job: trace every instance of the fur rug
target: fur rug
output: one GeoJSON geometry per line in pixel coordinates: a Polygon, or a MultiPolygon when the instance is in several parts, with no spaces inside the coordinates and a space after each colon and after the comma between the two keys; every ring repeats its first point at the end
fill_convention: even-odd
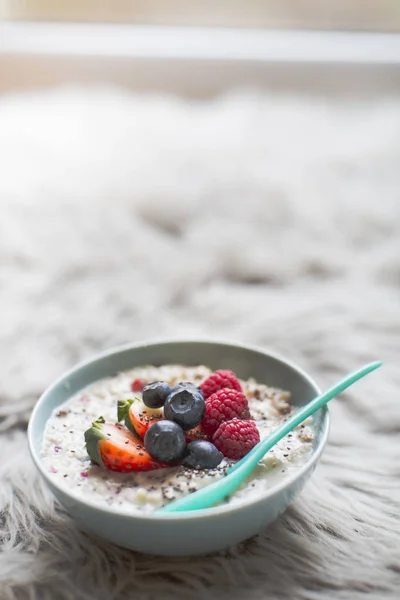
{"type": "Polygon", "coordinates": [[[0,438],[2,457],[0,464],[0,600],[110,600],[166,598],[320,600],[396,599],[400,592],[400,411],[399,396],[400,304],[400,104],[397,99],[352,101],[285,97],[246,92],[203,103],[156,97],[138,97],[114,90],[65,90],[0,99],[0,362],[0,438]],[[150,337],[210,334],[271,347],[303,365],[323,387],[363,363],[380,357],[385,366],[333,403],[330,443],[310,483],[282,518],[259,536],[216,556],[188,559],[157,559],[117,548],[80,532],[38,479],[26,450],[25,429],[31,407],[44,388],[69,365],[109,346],[150,337]]]}

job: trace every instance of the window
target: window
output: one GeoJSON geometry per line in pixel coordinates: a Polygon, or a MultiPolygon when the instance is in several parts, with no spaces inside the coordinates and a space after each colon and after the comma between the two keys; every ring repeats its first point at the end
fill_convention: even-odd
{"type": "Polygon", "coordinates": [[[368,31],[400,31],[400,3],[396,0],[190,0],[186,2],[182,0],[110,0],[106,1],[90,0],[0,0],[0,16],[5,19],[16,20],[73,21],[127,23],[135,23],[155,25],[225,26],[232,27],[359,30],[368,31]]]}

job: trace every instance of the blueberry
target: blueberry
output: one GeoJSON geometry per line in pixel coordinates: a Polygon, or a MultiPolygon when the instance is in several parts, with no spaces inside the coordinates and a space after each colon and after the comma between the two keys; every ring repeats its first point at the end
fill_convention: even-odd
{"type": "Polygon", "coordinates": [[[203,395],[197,388],[188,386],[178,385],[172,391],[165,402],[164,409],[164,413],[166,418],[176,422],[185,430],[189,430],[197,426],[201,423],[205,410],[205,403],[203,395]]]}
{"type": "Polygon", "coordinates": [[[198,391],[200,393],[202,393],[201,388],[197,387],[194,383],[190,382],[180,382],[174,387],[172,391],[174,391],[179,388],[181,388],[198,391]]]}
{"type": "Polygon", "coordinates": [[[193,441],[187,446],[187,454],[182,462],[183,466],[195,469],[213,469],[219,465],[223,458],[222,453],[210,442],[203,440],[193,441]]]}
{"type": "Polygon", "coordinates": [[[165,463],[174,463],[178,461],[184,456],[186,449],[186,441],[184,433],[182,429],[177,423],[167,420],[160,420],[149,427],[144,437],[144,445],[147,452],[156,460],[165,463]]]}
{"type": "Polygon", "coordinates": [[[171,393],[172,389],[170,385],[166,382],[153,382],[155,383],[148,384],[144,386],[143,391],[142,398],[145,405],[150,408],[159,408],[163,406],[167,397],[171,393]]]}

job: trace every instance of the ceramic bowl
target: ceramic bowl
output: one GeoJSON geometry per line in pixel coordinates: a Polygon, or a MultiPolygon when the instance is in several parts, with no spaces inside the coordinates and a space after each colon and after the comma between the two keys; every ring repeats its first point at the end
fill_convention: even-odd
{"type": "Polygon", "coordinates": [[[314,415],[314,449],[308,461],[297,471],[258,497],[245,500],[239,504],[225,505],[192,512],[157,514],[119,514],[117,509],[99,506],[78,496],[53,479],[42,462],[41,451],[44,427],[53,410],[81,389],[97,380],[134,367],[148,364],[159,365],[171,363],[190,365],[204,364],[213,369],[231,368],[240,378],[254,377],[258,382],[291,391],[294,405],[304,405],[319,393],[318,387],[306,373],[288,360],[264,350],[237,344],[214,341],[162,341],[132,345],[110,350],[74,367],[46,390],[37,403],[33,411],[28,428],[29,447],[35,464],[50,489],[82,529],[122,546],[139,551],[161,555],[180,556],[202,554],[223,549],[248,538],[256,534],[280,515],[300,491],[312,473],[320,457],[327,440],[329,424],[328,408],[324,407],[314,415]]]}

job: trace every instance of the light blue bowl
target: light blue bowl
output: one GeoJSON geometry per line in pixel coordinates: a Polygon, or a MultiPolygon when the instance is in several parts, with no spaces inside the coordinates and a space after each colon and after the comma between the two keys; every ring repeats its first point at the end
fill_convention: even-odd
{"type": "Polygon", "coordinates": [[[329,421],[328,408],[324,407],[314,415],[315,440],[313,453],[308,461],[296,472],[255,499],[244,500],[241,504],[225,505],[192,512],[164,514],[134,515],[119,514],[117,509],[102,507],[75,495],[73,491],[53,479],[44,466],[40,455],[45,424],[54,409],[80,390],[94,381],[137,366],[171,364],[197,365],[204,364],[213,369],[230,368],[241,378],[254,377],[258,382],[289,390],[296,405],[303,405],[320,393],[318,387],[306,373],[289,361],[263,350],[237,344],[214,341],[163,341],[129,346],[110,350],[74,367],[46,390],[37,403],[33,411],[28,428],[29,448],[35,464],[51,490],[76,521],[81,528],[122,546],[139,551],[161,555],[183,556],[202,554],[223,549],[254,535],[278,517],[300,491],[312,473],[320,457],[328,437],[329,421]]]}

